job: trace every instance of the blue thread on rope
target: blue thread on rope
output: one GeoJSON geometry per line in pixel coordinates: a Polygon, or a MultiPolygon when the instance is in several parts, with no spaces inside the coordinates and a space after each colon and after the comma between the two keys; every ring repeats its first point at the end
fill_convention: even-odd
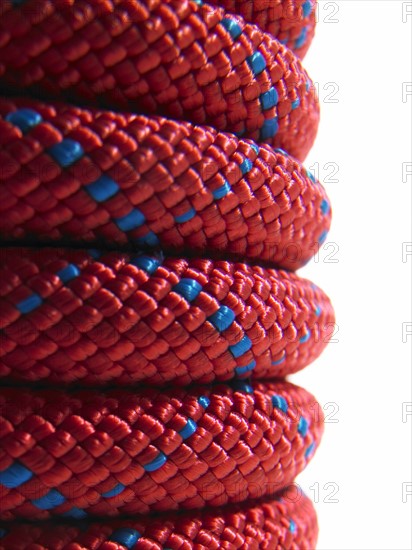
{"type": "Polygon", "coordinates": [[[234,20],[230,18],[226,17],[225,16],[220,23],[229,33],[234,40],[235,40],[242,34],[242,30],[238,23],[234,20]]]}
{"type": "Polygon", "coordinates": [[[323,199],[321,205],[321,210],[324,215],[326,215],[329,211],[330,207],[329,202],[325,199],[323,199]]]}
{"type": "Polygon", "coordinates": [[[42,497],[38,499],[33,500],[32,503],[37,507],[43,510],[49,510],[54,508],[64,503],[66,499],[60,492],[55,489],[51,489],[47,494],[42,497]]]}
{"type": "Polygon", "coordinates": [[[14,462],[5,470],[0,473],[0,484],[8,488],[15,488],[20,486],[29,480],[33,477],[33,473],[29,470],[23,465],[18,462],[14,462]]]}
{"type": "Polygon", "coordinates": [[[144,224],[145,220],[144,214],[139,210],[134,208],[126,215],[120,218],[115,219],[115,224],[123,231],[129,231],[137,228],[144,224]]]}
{"type": "Polygon", "coordinates": [[[83,510],[77,507],[73,507],[72,509],[62,514],[62,516],[74,519],[79,519],[77,520],[83,519],[87,517],[87,513],[83,510]]]}
{"type": "Polygon", "coordinates": [[[316,305],[315,314],[317,316],[319,316],[322,310],[320,306],[318,305],[316,305]]]}
{"type": "Polygon", "coordinates": [[[144,469],[149,472],[155,471],[159,469],[164,465],[167,460],[167,458],[165,454],[161,452],[159,452],[158,456],[149,463],[144,466],[144,469]]]}
{"type": "Polygon", "coordinates": [[[255,143],[251,143],[250,145],[252,149],[253,149],[256,154],[257,157],[259,154],[260,149],[258,145],[255,143]]]}
{"type": "Polygon", "coordinates": [[[303,436],[301,437],[305,437],[308,431],[308,422],[302,415],[299,420],[298,427],[298,432],[303,436]]]}
{"type": "Polygon", "coordinates": [[[118,483],[117,485],[110,490],[102,494],[102,495],[104,498],[108,498],[119,495],[125,488],[125,487],[122,483],[118,483]]]}
{"type": "Polygon", "coordinates": [[[329,232],[326,231],[322,232],[322,233],[319,238],[319,244],[323,244],[325,241],[328,235],[328,233],[329,232]]]}
{"type": "Polygon", "coordinates": [[[273,395],[272,398],[272,403],[274,407],[280,410],[285,413],[287,413],[288,409],[288,405],[284,397],[279,395],[273,395]]]}
{"type": "Polygon", "coordinates": [[[267,110],[277,105],[278,103],[278,95],[277,90],[273,87],[271,87],[268,91],[260,95],[260,100],[263,110],[267,110]]]}
{"type": "Polygon", "coordinates": [[[69,265],[57,272],[57,275],[64,284],[75,278],[80,275],[80,270],[73,264],[69,264],[69,265]]]}
{"type": "Polygon", "coordinates": [[[261,52],[257,51],[250,56],[246,58],[246,60],[251,69],[256,76],[260,74],[266,67],[266,61],[261,52]]]}
{"type": "Polygon", "coordinates": [[[312,4],[310,0],[306,0],[302,6],[302,9],[304,18],[308,17],[311,13],[312,9],[312,4]]]}
{"type": "Polygon", "coordinates": [[[299,340],[300,343],[304,343],[308,341],[311,335],[311,331],[309,329],[299,340]]]}
{"type": "Polygon", "coordinates": [[[304,455],[306,459],[310,458],[310,457],[313,453],[315,448],[315,444],[313,441],[306,450],[304,455]]]}
{"type": "Polygon", "coordinates": [[[300,103],[300,99],[298,98],[292,102],[292,110],[294,110],[299,107],[300,103]]]}
{"type": "Polygon", "coordinates": [[[108,176],[103,173],[97,180],[85,186],[86,191],[98,202],[102,202],[114,196],[118,192],[120,188],[114,180],[108,176]]]}
{"type": "Polygon", "coordinates": [[[148,233],[143,236],[136,239],[136,243],[141,246],[146,246],[153,247],[158,245],[159,244],[159,240],[158,238],[153,231],[149,231],[148,233]]]}
{"type": "Polygon", "coordinates": [[[199,404],[203,407],[202,408],[206,409],[208,408],[210,404],[210,400],[208,397],[204,396],[200,396],[198,399],[199,404]]]}
{"type": "Polygon", "coordinates": [[[187,301],[192,302],[198,296],[202,289],[202,287],[196,280],[189,278],[182,278],[177,285],[173,286],[173,291],[179,294],[184,297],[187,301]]]}
{"type": "Polygon", "coordinates": [[[228,347],[233,356],[236,358],[240,357],[242,355],[252,347],[252,343],[250,339],[246,334],[238,343],[228,347]]]}
{"type": "Polygon", "coordinates": [[[231,380],[231,385],[235,391],[242,391],[249,394],[253,393],[253,389],[251,385],[244,380],[231,380]]]}
{"type": "Polygon", "coordinates": [[[287,353],[283,352],[283,356],[279,359],[275,361],[272,361],[272,366],[276,366],[284,362],[286,358],[286,354],[287,353]]]}
{"type": "Polygon", "coordinates": [[[5,120],[16,126],[21,130],[23,134],[25,133],[42,122],[42,118],[40,114],[32,109],[26,108],[22,108],[10,113],[5,116],[5,120]]]}
{"type": "Polygon", "coordinates": [[[130,262],[132,264],[146,272],[147,274],[152,275],[156,271],[160,264],[160,261],[152,257],[142,255],[131,259],[130,262]]]}
{"type": "Polygon", "coordinates": [[[80,159],[85,154],[83,148],[80,143],[74,140],[66,138],[52,146],[48,151],[54,159],[60,166],[65,168],[70,166],[80,159]]]}
{"type": "Polygon", "coordinates": [[[222,305],[215,313],[208,317],[208,321],[212,323],[215,328],[220,332],[226,330],[233,322],[235,318],[235,313],[229,307],[222,305]]]}
{"type": "Polygon", "coordinates": [[[277,117],[273,117],[275,118],[265,120],[263,125],[260,130],[260,135],[261,139],[267,139],[273,137],[277,132],[279,128],[278,120],[277,117]]]}
{"type": "Polygon", "coordinates": [[[226,195],[231,191],[231,187],[229,183],[226,180],[225,182],[222,186],[218,188],[213,191],[212,192],[214,198],[217,199],[223,198],[226,195]]]}
{"type": "Polygon", "coordinates": [[[181,437],[185,440],[186,439],[195,433],[196,429],[197,429],[197,425],[192,419],[188,419],[186,425],[178,432],[181,437]]]}
{"type": "Polygon", "coordinates": [[[109,540],[113,542],[116,542],[124,546],[129,550],[131,550],[133,547],[141,537],[141,534],[136,530],[129,528],[120,528],[113,532],[109,540]]]}
{"type": "Polygon", "coordinates": [[[315,177],[311,171],[307,169],[306,168],[306,173],[309,178],[313,183],[317,183],[315,177]]]}
{"type": "Polygon", "coordinates": [[[41,305],[43,302],[42,298],[38,295],[38,294],[34,293],[28,297],[17,304],[16,306],[20,313],[25,314],[29,313],[41,305]]]}
{"type": "Polygon", "coordinates": [[[254,359],[253,361],[248,364],[248,365],[240,367],[236,367],[235,370],[236,374],[239,376],[241,376],[254,369],[256,365],[256,361],[254,359]]]}
{"type": "Polygon", "coordinates": [[[190,210],[183,214],[179,216],[175,216],[175,221],[178,223],[182,223],[186,222],[190,220],[196,215],[196,211],[192,208],[190,210]]]}
{"type": "Polygon", "coordinates": [[[302,30],[300,35],[295,42],[295,48],[299,48],[303,46],[306,41],[307,37],[308,29],[307,27],[304,27],[302,30]]]}
{"type": "Polygon", "coordinates": [[[253,165],[252,161],[248,160],[250,159],[245,159],[240,165],[240,170],[241,168],[242,175],[244,175],[250,171],[252,169],[253,165]]]}
{"type": "Polygon", "coordinates": [[[292,520],[290,520],[289,530],[291,533],[295,533],[296,531],[296,523],[292,520]]]}

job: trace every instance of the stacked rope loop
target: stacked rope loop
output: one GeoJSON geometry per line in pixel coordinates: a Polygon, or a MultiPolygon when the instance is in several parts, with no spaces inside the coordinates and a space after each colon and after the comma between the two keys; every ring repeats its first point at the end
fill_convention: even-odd
{"type": "Polygon", "coordinates": [[[323,413],[311,394],[283,379],[317,359],[333,333],[334,313],[328,297],[315,285],[293,273],[313,256],[330,229],[331,209],[323,187],[302,164],[316,136],[319,110],[314,88],[299,59],[305,55],[314,33],[315,7],[312,0],[209,1],[186,0],[5,0],[0,7],[0,496],[0,550],[93,550],[314,549],[318,525],[312,504],[292,483],[314,454],[323,432],[323,413]]]}

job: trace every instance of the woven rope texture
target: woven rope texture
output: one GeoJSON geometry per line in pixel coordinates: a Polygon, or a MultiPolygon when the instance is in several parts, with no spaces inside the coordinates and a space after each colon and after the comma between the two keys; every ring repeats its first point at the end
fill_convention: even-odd
{"type": "Polygon", "coordinates": [[[210,5],[196,0],[3,0],[0,11],[0,550],[314,550],[317,536],[316,514],[309,500],[289,487],[316,451],[323,431],[323,411],[310,393],[279,378],[302,369],[320,355],[334,330],[334,313],[329,300],[319,288],[293,273],[316,253],[330,228],[331,208],[323,187],[302,164],[318,132],[319,107],[315,87],[300,63],[314,35],[315,6],[312,0],[211,0],[210,5]]]}

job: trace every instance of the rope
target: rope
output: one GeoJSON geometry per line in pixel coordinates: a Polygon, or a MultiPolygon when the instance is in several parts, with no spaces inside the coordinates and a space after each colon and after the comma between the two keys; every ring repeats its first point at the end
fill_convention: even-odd
{"type": "Polygon", "coordinates": [[[140,550],[164,550],[174,548],[189,550],[195,547],[198,550],[233,550],[243,548],[289,548],[293,550],[313,549],[316,543],[317,531],[316,514],[309,499],[291,489],[275,501],[252,505],[231,505],[230,510],[215,508],[207,512],[203,511],[181,515],[170,513],[160,518],[151,518],[127,520],[107,520],[101,523],[86,523],[80,519],[73,523],[51,522],[24,523],[24,522],[2,524],[4,548],[34,550],[49,548],[65,550],[78,550],[88,548],[95,550],[120,550],[136,548],[140,550]]]}
{"type": "Polygon", "coordinates": [[[317,357],[326,346],[333,324],[333,311],[326,295],[314,285],[292,273],[238,263],[195,259],[187,260],[110,252],[100,256],[96,253],[63,249],[26,249],[13,248],[4,250],[0,270],[0,325],[2,336],[0,376],[22,381],[81,382],[89,384],[149,382],[153,384],[221,381],[253,375],[260,378],[280,376],[299,370],[317,357]]]}
{"type": "Polygon", "coordinates": [[[301,370],[321,353],[333,331],[334,315],[329,299],[318,287],[290,272],[307,263],[325,239],[331,220],[330,203],[321,184],[301,165],[315,138],[320,113],[314,87],[300,62],[314,35],[315,11],[311,0],[260,0],[256,2],[181,0],[5,0],[0,7],[0,306],[0,549],[8,550],[275,549],[311,550],[316,543],[317,526],[314,508],[303,494],[292,499],[290,485],[315,452],[323,431],[322,411],[311,394],[283,380],[269,380],[301,370]]]}

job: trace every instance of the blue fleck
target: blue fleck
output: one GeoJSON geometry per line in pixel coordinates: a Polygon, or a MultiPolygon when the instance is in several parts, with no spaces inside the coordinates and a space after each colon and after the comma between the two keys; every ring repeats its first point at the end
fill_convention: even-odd
{"type": "Polygon", "coordinates": [[[207,409],[208,408],[210,404],[210,400],[209,398],[205,396],[202,396],[198,398],[198,400],[199,404],[205,409],[207,409]]]}
{"type": "Polygon", "coordinates": [[[255,75],[259,75],[266,67],[266,61],[261,52],[257,51],[250,56],[246,58],[246,60],[248,64],[254,73],[255,75]]]}
{"type": "Polygon", "coordinates": [[[307,169],[306,172],[306,173],[309,178],[313,183],[317,183],[315,177],[312,172],[307,169]]]}
{"type": "Polygon", "coordinates": [[[108,498],[119,495],[125,488],[125,487],[123,484],[119,483],[117,485],[110,490],[105,493],[101,494],[104,498],[108,498]]]}
{"type": "Polygon", "coordinates": [[[284,362],[286,358],[286,353],[284,352],[282,357],[279,359],[275,361],[272,361],[272,366],[276,366],[284,362]]]}
{"type": "Polygon", "coordinates": [[[197,424],[191,419],[188,419],[186,424],[183,429],[178,432],[182,439],[186,439],[191,436],[195,432],[197,428],[197,424]]]}
{"type": "Polygon", "coordinates": [[[279,148],[275,148],[274,151],[278,153],[282,154],[286,156],[287,154],[283,149],[279,148]]]}
{"type": "Polygon", "coordinates": [[[211,322],[216,329],[221,332],[227,329],[233,322],[235,318],[235,313],[228,307],[223,305],[215,313],[208,317],[208,321],[211,322]]]}
{"type": "Polygon", "coordinates": [[[329,211],[330,207],[329,202],[325,199],[323,199],[321,205],[321,210],[324,215],[326,215],[329,211]]]}
{"type": "Polygon", "coordinates": [[[86,191],[98,202],[102,202],[112,197],[118,192],[119,188],[117,184],[113,179],[108,176],[103,174],[96,181],[89,184],[85,186],[86,191]]]}
{"type": "Polygon", "coordinates": [[[291,106],[292,108],[292,110],[294,110],[299,107],[300,103],[300,99],[298,97],[297,99],[293,101],[291,106]]]}
{"type": "Polygon", "coordinates": [[[234,380],[231,385],[232,385],[234,390],[237,391],[242,391],[249,394],[253,393],[253,389],[251,385],[244,381],[240,380],[234,380]]]}
{"type": "Polygon", "coordinates": [[[62,514],[62,516],[75,519],[83,519],[88,516],[87,515],[85,511],[79,508],[75,507],[72,508],[72,509],[62,514]]]}
{"type": "Polygon", "coordinates": [[[116,542],[124,546],[128,549],[131,550],[136,543],[141,537],[141,534],[137,531],[133,529],[129,528],[120,528],[113,532],[109,540],[113,542],[116,542]]]}
{"type": "Polygon", "coordinates": [[[285,413],[287,413],[288,409],[288,405],[284,397],[283,397],[279,395],[276,395],[272,396],[272,403],[274,407],[281,410],[285,413]]]}
{"type": "Polygon", "coordinates": [[[322,233],[319,238],[319,244],[323,244],[324,243],[326,239],[328,234],[327,231],[326,231],[322,232],[322,233]]]}
{"type": "Polygon", "coordinates": [[[252,347],[252,343],[248,336],[246,334],[238,343],[231,346],[229,346],[229,349],[232,354],[235,358],[239,357],[242,355],[252,347]]]}
{"type": "Polygon", "coordinates": [[[0,529],[0,539],[4,537],[7,533],[7,531],[5,529],[1,528],[0,529]]]}
{"type": "Polygon", "coordinates": [[[254,143],[251,143],[250,145],[252,149],[253,149],[256,154],[257,157],[259,154],[260,149],[258,145],[254,143]]]}
{"type": "Polygon", "coordinates": [[[75,278],[80,275],[80,270],[74,264],[70,264],[58,272],[57,271],[57,275],[61,280],[64,284],[75,278]]]}
{"type": "Polygon", "coordinates": [[[23,108],[15,111],[6,115],[5,120],[16,126],[24,133],[37,125],[42,122],[42,118],[40,114],[33,110],[28,108],[23,108]]]}
{"type": "Polygon", "coordinates": [[[221,24],[229,33],[234,40],[235,40],[242,34],[242,30],[238,23],[234,20],[226,17],[222,19],[221,24]]]}
{"type": "Polygon", "coordinates": [[[231,186],[230,185],[226,180],[225,183],[220,187],[212,191],[213,196],[215,199],[219,199],[225,196],[231,190],[231,186]]]}
{"type": "Polygon", "coordinates": [[[47,494],[42,497],[38,499],[33,500],[32,503],[37,507],[43,510],[48,510],[56,507],[62,504],[66,501],[65,497],[55,489],[51,489],[47,494]]]}
{"type": "Polygon", "coordinates": [[[244,175],[249,172],[252,168],[253,167],[253,163],[248,159],[246,159],[240,164],[240,168],[241,170],[243,175],[244,175]]]}
{"type": "Polygon", "coordinates": [[[129,231],[134,229],[143,225],[145,221],[145,217],[143,213],[139,210],[134,208],[133,210],[126,215],[120,218],[115,219],[117,226],[123,231],[129,231]]]}
{"type": "Polygon", "coordinates": [[[304,18],[308,17],[310,14],[312,10],[312,4],[310,0],[306,0],[302,6],[303,14],[304,18]]]}
{"type": "Polygon", "coordinates": [[[54,159],[60,166],[65,167],[69,167],[78,160],[84,155],[84,151],[82,147],[78,142],[71,139],[63,139],[61,142],[57,143],[51,147],[48,151],[54,159]]]}
{"type": "Polygon", "coordinates": [[[319,316],[322,310],[320,306],[318,305],[316,305],[315,314],[317,316],[319,316]]]}
{"type": "Polygon", "coordinates": [[[149,231],[148,233],[143,236],[136,239],[136,243],[142,246],[156,246],[160,243],[158,238],[153,231],[149,231]]]}
{"type": "Polygon", "coordinates": [[[296,525],[294,521],[292,520],[290,520],[290,522],[289,529],[291,533],[295,533],[296,531],[296,525]]]}
{"type": "Polygon", "coordinates": [[[263,110],[266,110],[271,108],[277,105],[278,103],[278,94],[275,88],[271,87],[268,91],[260,95],[260,99],[262,106],[263,110]]]}
{"type": "Polygon", "coordinates": [[[299,421],[298,428],[298,432],[304,437],[305,437],[308,431],[308,421],[302,416],[299,421]]]}
{"type": "Polygon", "coordinates": [[[305,452],[305,458],[307,458],[308,459],[313,453],[315,448],[315,444],[313,441],[309,446],[305,452]]]}
{"type": "Polygon", "coordinates": [[[192,207],[189,211],[179,216],[175,216],[175,221],[178,223],[182,223],[186,222],[190,220],[196,215],[196,212],[192,207]]]}
{"type": "Polygon", "coordinates": [[[311,85],[311,81],[308,79],[306,82],[306,91],[309,91],[311,85]]]}
{"type": "Polygon", "coordinates": [[[165,463],[167,459],[166,455],[164,453],[160,452],[159,452],[158,456],[149,463],[144,466],[144,469],[149,472],[155,471],[162,467],[165,463]]]}
{"type": "Polygon", "coordinates": [[[8,488],[14,488],[18,487],[29,480],[33,477],[33,473],[29,470],[23,465],[17,462],[13,462],[6,470],[0,472],[0,483],[4,486],[8,488]]]}
{"type": "Polygon", "coordinates": [[[235,371],[238,376],[241,376],[248,372],[249,372],[254,369],[256,365],[256,361],[254,359],[253,361],[248,364],[248,365],[241,367],[236,367],[235,371]]]}
{"type": "Polygon", "coordinates": [[[311,335],[311,331],[309,329],[299,340],[300,343],[304,343],[308,341],[311,335]]]}
{"type": "Polygon", "coordinates": [[[297,40],[296,39],[295,46],[296,48],[300,48],[306,42],[308,30],[307,27],[304,27],[300,35],[297,40]]]}
{"type": "Polygon", "coordinates": [[[267,139],[273,137],[277,132],[279,128],[278,120],[277,117],[273,117],[275,118],[265,120],[263,125],[261,129],[260,130],[260,135],[261,139],[267,139]]]}
{"type": "Polygon", "coordinates": [[[158,260],[154,258],[142,255],[135,258],[131,259],[130,263],[141,269],[150,275],[151,275],[156,271],[160,264],[158,260]]]}
{"type": "Polygon", "coordinates": [[[34,293],[32,295],[23,300],[19,303],[16,306],[20,313],[25,314],[29,313],[41,305],[43,301],[41,297],[38,294],[34,293]]]}
{"type": "Polygon", "coordinates": [[[195,280],[190,278],[182,278],[177,285],[173,286],[173,291],[179,294],[183,297],[190,302],[197,298],[203,287],[195,280]]]}

